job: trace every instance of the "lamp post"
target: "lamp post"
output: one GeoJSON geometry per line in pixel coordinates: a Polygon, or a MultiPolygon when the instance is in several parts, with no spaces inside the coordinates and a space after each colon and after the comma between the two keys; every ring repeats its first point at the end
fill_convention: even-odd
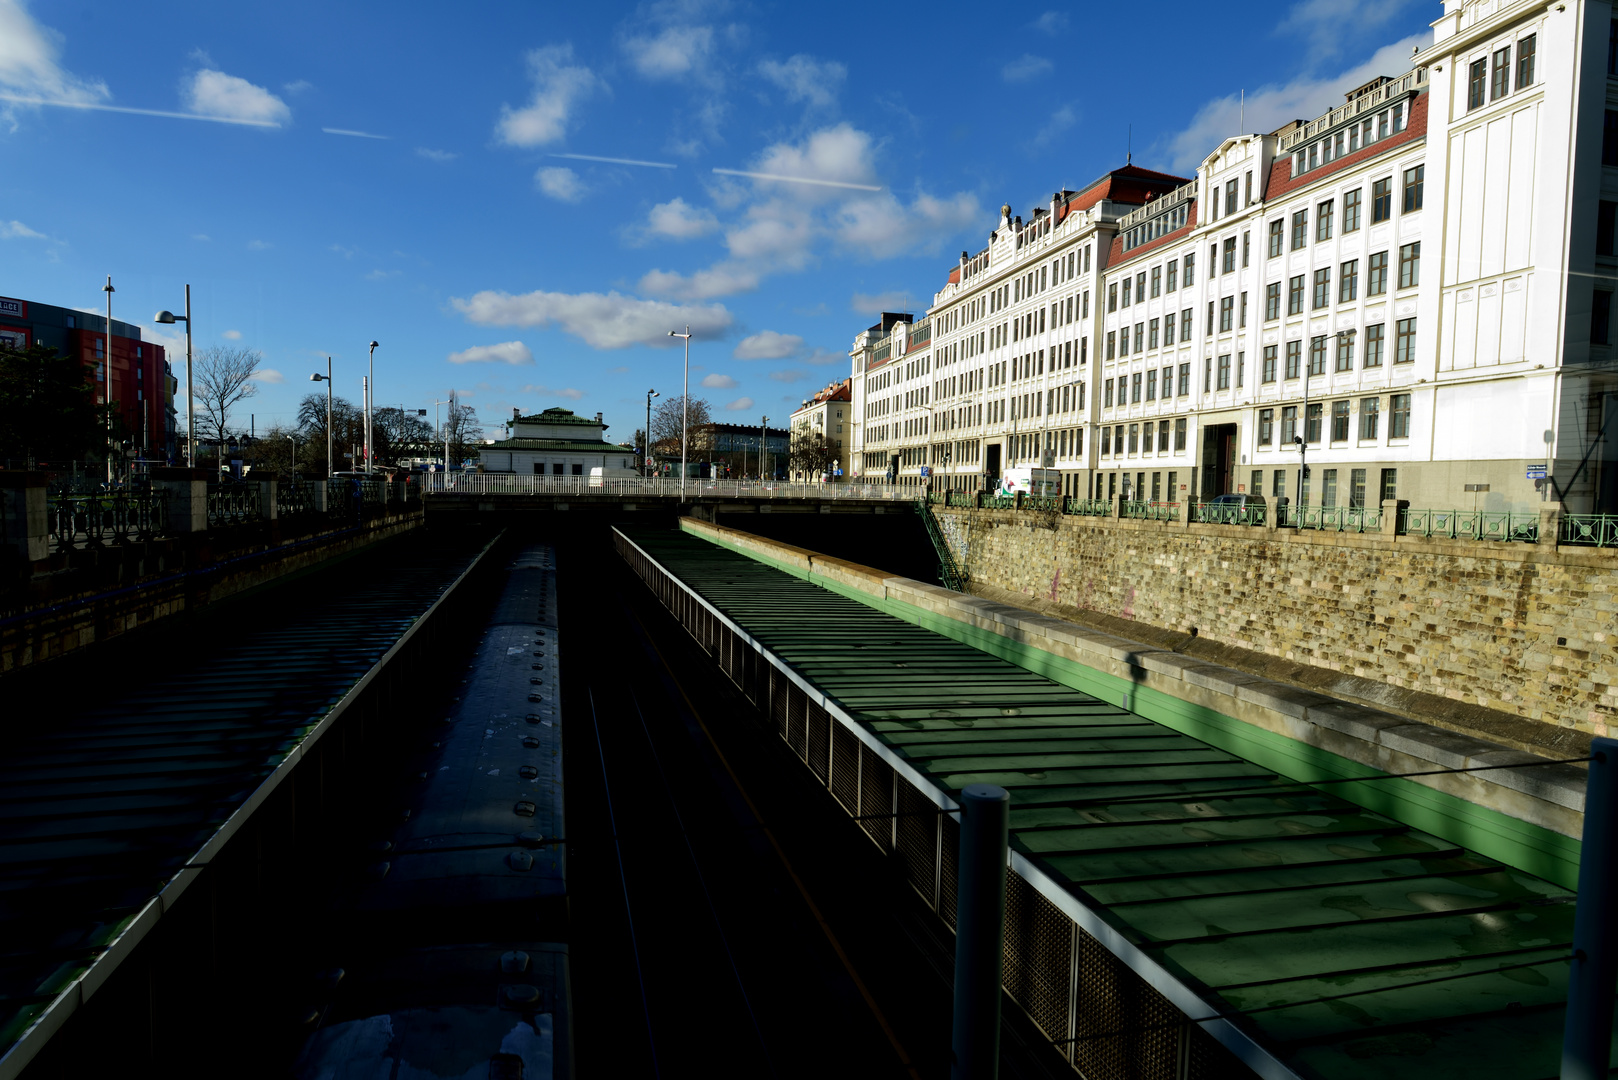
{"type": "Polygon", "coordinates": [[[106,296],[105,352],[102,366],[103,382],[102,402],[107,411],[106,426],[106,476],[108,484],[112,483],[115,477],[112,450],[112,405],[110,396],[112,351],[111,347],[112,295],[115,290],[109,273],[103,290],[106,296]]]}
{"type": "MultiPolygon", "coordinates": [[[[449,448],[450,444],[448,418],[447,416],[444,428],[440,429],[443,436],[444,446],[444,471],[446,475],[449,470],[449,448]]],[[[452,405],[454,401],[453,390],[450,399],[434,402],[435,410],[435,428],[438,428],[438,405],[452,405]]]]}
{"type": "Polygon", "coordinates": [[[683,496],[685,487],[687,467],[689,403],[689,344],[691,336],[688,323],[684,333],[670,331],[669,336],[684,338],[685,353],[684,376],[682,388],[682,458],[681,491],[683,496]]]}
{"type": "Polygon", "coordinates": [[[331,359],[328,355],[328,371],[324,376],[318,373],[311,374],[310,381],[319,382],[324,381],[327,385],[327,422],[326,426],[327,462],[327,479],[330,479],[333,469],[333,418],[331,359]]]}
{"type": "Polygon", "coordinates": [[[658,392],[653,389],[648,389],[647,393],[646,414],[646,426],[644,434],[645,444],[643,450],[643,470],[646,478],[650,478],[652,474],[651,457],[651,448],[652,438],[650,429],[651,403],[652,398],[660,396],[658,392]]]}
{"type": "Polygon", "coordinates": [[[761,416],[760,468],[760,476],[761,484],[766,482],[765,462],[767,461],[767,430],[768,416],[761,416]]]}
{"type": "Polygon", "coordinates": [[[372,432],[372,407],[371,402],[374,395],[374,351],[380,344],[374,340],[369,343],[369,362],[365,401],[365,453],[366,471],[370,472],[374,467],[372,432]]]}
{"type": "Polygon", "coordinates": [[[158,312],[155,317],[155,321],[160,324],[173,324],[178,321],[184,321],[186,325],[187,351],[187,366],[186,395],[188,426],[187,447],[187,468],[194,468],[195,431],[193,389],[192,332],[190,285],[185,284],[185,315],[177,316],[166,310],[158,312]]]}

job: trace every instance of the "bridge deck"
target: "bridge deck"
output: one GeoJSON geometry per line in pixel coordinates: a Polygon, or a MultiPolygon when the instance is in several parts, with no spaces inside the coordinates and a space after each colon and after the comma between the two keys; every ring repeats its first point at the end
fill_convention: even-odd
{"type": "Polygon", "coordinates": [[[1568,891],[1264,768],[980,651],[681,532],[621,528],[620,549],[749,694],[774,713],[781,734],[852,811],[870,819],[893,806],[904,816],[867,822],[946,920],[953,918],[953,823],[928,814],[970,782],[996,783],[1011,791],[1013,864],[1008,901],[1006,986],[1054,1040],[1074,1040],[1074,1063],[1088,1075],[1127,1060],[1153,1076],[1165,1055],[1190,1054],[1190,1076],[1215,1076],[1217,1055],[1200,1036],[1179,1045],[1180,1008],[1268,1076],[1423,1078],[1441,1061],[1445,1074],[1532,1078],[1557,1072],[1573,914],[1568,891]],[[872,753],[895,766],[885,780],[872,753]]]}

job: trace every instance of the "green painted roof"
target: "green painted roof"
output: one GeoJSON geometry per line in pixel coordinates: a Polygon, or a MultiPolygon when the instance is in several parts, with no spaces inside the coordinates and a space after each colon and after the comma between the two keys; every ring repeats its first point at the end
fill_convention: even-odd
{"type": "Polygon", "coordinates": [[[862,603],[681,532],[625,528],[634,541],[946,792],[977,782],[1002,785],[1012,794],[1011,845],[1218,1011],[1244,1013],[1235,1022],[1302,1077],[1429,1080],[1436,1076],[1551,1077],[1558,1072],[1574,908],[1570,891],[1335,796],[1332,788],[1308,788],[1237,756],[862,603]]]}
{"type": "Polygon", "coordinates": [[[605,453],[617,455],[634,453],[631,449],[601,441],[573,441],[561,439],[526,438],[510,438],[496,441],[484,447],[485,450],[517,450],[535,452],[576,453],[605,453]]]}

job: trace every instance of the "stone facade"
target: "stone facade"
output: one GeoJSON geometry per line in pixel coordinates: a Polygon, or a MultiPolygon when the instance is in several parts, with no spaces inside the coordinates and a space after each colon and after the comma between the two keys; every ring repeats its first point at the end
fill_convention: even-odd
{"type": "Polygon", "coordinates": [[[1041,600],[1203,637],[1231,646],[1534,720],[1604,735],[1618,722],[1618,552],[1566,547],[1131,521],[1037,512],[933,508],[958,561],[972,580],[1041,600]]]}

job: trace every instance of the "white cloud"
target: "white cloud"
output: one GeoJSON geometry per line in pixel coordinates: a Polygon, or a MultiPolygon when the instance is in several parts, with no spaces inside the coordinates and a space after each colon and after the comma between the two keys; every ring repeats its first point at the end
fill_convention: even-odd
{"type": "MultiPolygon", "coordinates": [[[[813,132],[800,144],[779,143],[767,148],[753,166],[758,173],[868,185],[876,183],[871,135],[845,122],[813,132]]],[[[794,199],[809,193],[794,187],[794,199]]]]}
{"type": "Polygon", "coordinates": [[[456,364],[496,362],[514,365],[529,364],[533,362],[532,352],[521,340],[490,345],[476,346],[450,354],[447,358],[450,363],[456,364]]]}
{"type": "Polygon", "coordinates": [[[20,221],[12,220],[0,223],[0,238],[9,239],[36,239],[49,240],[46,235],[30,228],[20,221]]]}
{"type": "Polygon", "coordinates": [[[534,94],[528,105],[515,110],[503,104],[496,131],[502,141],[513,146],[532,148],[554,142],[562,138],[577,107],[590,96],[606,89],[605,84],[587,67],[573,63],[572,44],[548,46],[530,51],[527,56],[529,74],[534,83],[534,94]]]}
{"type": "Polygon", "coordinates": [[[1053,64],[1049,59],[1028,54],[1024,55],[1006,64],[1001,71],[1003,80],[1009,83],[1026,82],[1050,73],[1053,69],[1053,64]]]}
{"type": "Polygon", "coordinates": [[[649,238],[663,238],[677,240],[687,240],[701,237],[717,230],[720,225],[711,211],[692,207],[681,198],[677,197],[669,202],[654,205],[649,213],[644,235],[649,238]]]}
{"type": "Polygon", "coordinates": [[[458,157],[457,153],[418,146],[415,150],[416,155],[428,160],[440,163],[446,163],[458,157]]]}
{"type": "Polygon", "coordinates": [[[195,234],[192,234],[192,239],[203,242],[211,242],[212,238],[208,234],[202,233],[195,234]]]}
{"type": "Polygon", "coordinates": [[[230,329],[223,332],[221,335],[224,339],[233,341],[240,340],[243,336],[240,330],[230,329]]]}
{"type": "Polygon", "coordinates": [[[739,383],[730,376],[717,373],[712,373],[702,378],[701,385],[706,388],[717,389],[729,389],[737,387],[739,383]]]}
{"type": "Polygon", "coordinates": [[[93,103],[107,99],[110,95],[106,85],[99,80],[84,80],[62,69],[58,62],[62,37],[59,33],[34,21],[20,0],[0,0],[0,87],[13,94],[58,102],[93,103]]]}
{"type": "Polygon", "coordinates": [[[256,239],[249,242],[247,245],[248,250],[256,251],[267,250],[273,247],[272,243],[262,240],[256,239]]]}
{"type": "Polygon", "coordinates": [[[205,69],[195,73],[187,84],[182,87],[182,97],[186,108],[195,113],[222,119],[281,125],[292,121],[291,110],[282,100],[265,89],[236,76],[212,69],[205,69]]]}
{"type": "Polygon", "coordinates": [[[1045,12],[1031,23],[1032,28],[1045,35],[1054,37],[1066,30],[1069,24],[1069,16],[1065,13],[1052,10],[1045,12]]]}
{"type": "Polygon", "coordinates": [[[706,300],[755,290],[760,282],[760,274],[735,264],[720,263],[713,267],[695,272],[688,276],[677,272],[654,269],[642,277],[639,283],[640,291],[649,295],[675,300],[690,301],[706,300]]]}
{"type": "MultiPolygon", "coordinates": [[[[1302,35],[1308,39],[1311,55],[1318,57],[1322,54],[1335,55],[1341,52],[1345,42],[1375,30],[1411,6],[1411,0],[1360,0],[1353,4],[1345,4],[1338,0],[1299,0],[1276,28],[1277,33],[1302,35]]],[[[1429,36],[1423,34],[1424,44],[1431,42],[1429,36]]]]}
{"type": "Polygon", "coordinates": [[[849,359],[848,354],[817,348],[807,356],[801,359],[805,363],[817,365],[836,363],[840,364],[847,363],[849,359]]]}
{"type": "Polygon", "coordinates": [[[548,166],[539,168],[535,175],[535,185],[541,192],[550,197],[565,202],[577,202],[587,193],[588,189],[579,176],[571,168],[548,166]]]}
{"type": "Polygon", "coordinates": [[[584,392],[578,389],[569,387],[555,391],[555,396],[570,400],[578,400],[585,396],[584,392]]]}
{"type": "Polygon", "coordinates": [[[352,129],[346,129],[326,127],[321,128],[323,133],[340,136],[388,141],[393,137],[352,129]]]}
{"type": "Polygon", "coordinates": [[[733,324],[734,316],[722,305],[684,305],[628,297],[617,292],[569,294],[538,291],[519,295],[485,289],[467,299],[453,298],[450,303],[471,322],[481,325],[539,327],[554,323],[595,349],[621,349],[636,345],[662,347],[679,342],[667,336],[669,331],[689,324],[697,338],[717,338],[733,324]]]}
{"type": "Polygon", "coordinates": [[[827,107],[833,104],[839,91],[847,76],[846,66],[836,61],[817,61],[806,54],[797,54],[783,62],[768,60],[759,63],[759,73],[786,92],[789,101],[802,101],[814,106],[827,107]]]}
{"type": "Polygon", "coordinates": [[[313,84],[306,80],[299,79],[294,81],[283,84],[283,92],[292,95],[300,94],[312,89],[313,84]]]}
{"type": "Polygon", "coordinates": [[[788,369],[770,372],[769,379],[785,383],[800,381],[808,376],[808,372],[796,369],[788,369]]]}
{"type": "Polygon", "coordinates": [[[251,377],[254,381],[273,385],[285,383],[284,376],[279,370],[264,368],[256,371],[251,377]]]}
{"type": "Polygon", "coordinates": [[[853,200],[843,207],[838,217],[837,235],[846,246],[862,250],[871,258],[890,257],[912,251],[937,251],[954,235],[983,216],[976,195],[964,192],[943,199],[922,193],[907,207],[889,192],[853,200]]]}
{"type": "Polygon", "coordinates": [[[913,310],[913,297],[906,292],[889,291],[876,294],[854,293],[849,305],[854,312],[864,315],[876,315],[884,312],[913,310]]]}
{"type": "Polygon", "coordinates": [[[377,268],[364,275],[364,279],[370,281],[379,281],[402,275],[402,271],[398,270],[388,270],[377,268]]]}
{"type": "Polygon", "coordinates": [[[334,243],[329,246],[329,250],[342,256],[346,259],[352,259],[357,249],[334,243]]]}
{"type": "Polygon", "coordinates": [[[1067,104],[1054,111],[1047,121],[1041,125],[1033,141],[1036,148],[1045,146],[1077,122],[1077,116],[1072,104],[1067,104]]]}
{"type": "Polygon", "coordinates": [[[671,79],[693,74],[706,78],[709,74],[709,62],[714,50],[714,30],[707,26],[670,26],[653,35],[629,37],[622,44],[637,72],[649,79],[671,79]]]}
{"type": "Polygon", "coordinates": [[[739,411],[751,409],[754,405],[754,399],[744,396],[729,403],[724,407],[729,411],[739,411]]]}
{"type": "Polygon", "coordinates": [[[1245,107],[1237,94],[1210,100],[1199,109],[1188,126],[1165,140],[1170,169],[1184,173],[1194,168],[1226,138],[1243,133],[1271,131],[1294,119],[1312,119],[1343,101],[1343,94],[1377,75],[1398,76],[1408,70],[1412,48],[1429,44],[1431,35],[1424,32],[1379,48],[1368,60],[1336,75],[1302,75],[1285,84],[1273,84],[1245,93],[1245,107]]]}
{"type": "Polygon", "coordinates": [[[794,355],[800,351],[803,345],[803,337],[796,335],[784,334],[769,330],[765,330],[745,338],[739,343],[733,352],[735,358],[743,360],[770,359],[779,359],[794,355]]]}

